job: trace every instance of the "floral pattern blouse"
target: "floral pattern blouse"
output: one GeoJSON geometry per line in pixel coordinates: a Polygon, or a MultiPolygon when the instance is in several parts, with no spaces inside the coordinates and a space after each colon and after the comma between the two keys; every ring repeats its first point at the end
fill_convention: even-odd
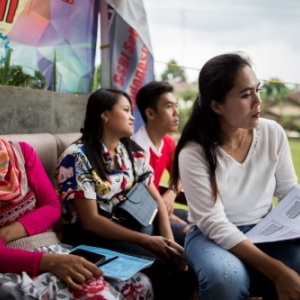
{"type": "MultiPolygon", "coordinates": [[[[114,169],[112,158],[104,144],[102,156],[104,164],[108,173],[108,180],[102,180],[92,166],[86,155],[85,148],[82,143],[71,144],[63,153],[60,158],[56,170],[55,177],[58,183],[61,198],[63,206],[63,220],[65,224],[74,223],[78,220],[78,215],[72,203],[72,199],[76,198],[85,201],[92,199],[97,201],[98,208],[110,213],[117,204],[124,199],[124,193],[130,189],[134,182],[134,178],[133,167],[126,149],[120,141],[115,150],[117,159],[120,169],[114,169]]],[[[153,170],[146,160],[145,154],[141,151],[137,151],[132,153],[134,161],[134,165],[136,176],[139,177],[146,173],[149,175],[142,181],[146,186],[153,182],[153,170]]]]}

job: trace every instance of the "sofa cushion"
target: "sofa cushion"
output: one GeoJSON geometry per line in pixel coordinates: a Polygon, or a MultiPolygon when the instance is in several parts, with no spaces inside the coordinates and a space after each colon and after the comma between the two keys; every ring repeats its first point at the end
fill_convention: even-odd
{"type": "Polygon", "coordinates": [[[57,150],[58,158],[67,147],[71,144],[77,140],[81,137],[81,134],[79,133],[61,133],[57,134],[53,134],[56,139],[57,143],[57,150]]]}

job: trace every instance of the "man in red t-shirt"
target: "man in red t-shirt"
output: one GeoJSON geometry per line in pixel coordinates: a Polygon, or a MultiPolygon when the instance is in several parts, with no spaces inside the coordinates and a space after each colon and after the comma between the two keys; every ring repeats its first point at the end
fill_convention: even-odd
{"type": "MultiPolygon", "coordinates": [[[[150,82],[139,90],[137,94],[136,100],[138,108],[145,123],[132,137],[132,139],[140,145],[145,151],[148,160],[154,171],[154,182],[158,190],[161,178],[165,170],[171,172],[173,157],[173,152],[175,148],[175,141],[169,134],[170,132],[174,132],[178,129],[179,119],[179,114],[177,106],[177,102],[173,94],[173,88],[168,82],[150,82]]],[[[187,223],[187,212],[183,210],[174,210],[174,202],[177,194],[171,190],[163,194],[162,197],[167,207],[171,221],[184,225],[179,227],[186,227],[187,223]]]]}

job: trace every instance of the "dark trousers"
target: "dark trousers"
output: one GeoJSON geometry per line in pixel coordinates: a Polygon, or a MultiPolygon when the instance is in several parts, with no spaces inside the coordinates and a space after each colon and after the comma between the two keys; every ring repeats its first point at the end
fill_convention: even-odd
{"type": "Polygon", "coordinates": [[[141,271],[148,276],[152,283],[155,295],[155,299],[161,300],[170,299],[174,299],[183,300],[188,299],[193,290],[197,287],[197,283],[195,275],[193,271],[174,273],[170,272],[169,266],[160,258],[147,250],[133,243],[109,239],[104,238],[84,229],[79,221],[77,223],[70,225],[63,225],[63,231],[62,242],[74,246],[80,245],[81,244],[93,246],[97,246],[125,253],[153,258],[155,259],[154,263],[149,267],[141,271]]]}
{"type": "MultiPolygon", "coordinates": [[[[170,223],[174,238],[177,243],[184,247],[184,243],[186,235],[183,231],[183,229],[188,225],[179,223],[172,221],[170,221],[170,223]]],[[[187,216],[188,218],[188,212],[182,209],[174,209],[173,213],[178,217],[188,223],[187,216]]]]}
{"type": "MultiPolygon", "coordinates": [[[[280,261],[295,271],[300,274],[300,239],[291,240],[267,243],[256,244],[257,247],[270,256],[280,261]]],[[[248,266],[247,265],[247,270],[251,279],[251,286],[250,290],[252,296],[262,296],[264,300],[274,300],[278,299],[276,289],[274,283],[269,279],[261,273],[248,266]]]]}

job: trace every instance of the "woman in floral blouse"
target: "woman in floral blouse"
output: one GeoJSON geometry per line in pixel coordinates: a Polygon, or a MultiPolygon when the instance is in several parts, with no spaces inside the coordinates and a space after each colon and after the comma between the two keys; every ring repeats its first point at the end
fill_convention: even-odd
{"type": "Polygon", "coordinates": [[[89,97],[87,105],[85,122],[81,138],[65,150],[58,162],[56,177],[59,185],[61,198],[63,205],[63,241],[73,245],[84,244],[103,247],[136,255],[140,255],[155,258],[154,264],[143,272],[148,275],[152,282],[156,299],[172,298],[172,292],[181,299],[188,297],[187,293],[192,281],[189,272],[170,273],[170,266],[174,260],[182,260],[184,256],[184,249],[174,241],[168,218],[168,214],[163,201],[153,183],[152,169],[147,163],[142,149],[134,142],[129,139],[134,131],[134,119],[131,101],[128,95],[122,91],[111,89],[100,89],[89,97]],[[127,228],[108,218],[117,204],[123,199],[124,195],[132,186],[135,180],[143,175],[143,182],[158,205],[158,213],[155,219],[156,236],[147,234],[127,228]]]}

